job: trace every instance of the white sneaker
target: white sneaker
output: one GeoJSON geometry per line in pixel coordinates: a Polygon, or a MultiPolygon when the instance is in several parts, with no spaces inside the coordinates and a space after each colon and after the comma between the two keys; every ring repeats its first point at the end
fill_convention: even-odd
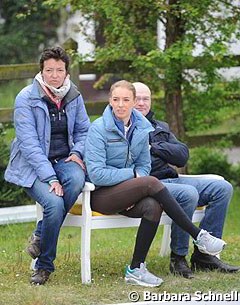
{"type": "Polygon", "coordinates": [[[226,244],[226,242],[221,239],[218,238],[213,236],[206,231],[202,229],[199,233],[196,240],[193,241],[193,242],[197,247],[199,251],[205,254],[212,255],[214,256],[219,254],[222,251],[226,244]]]}
{"type": "Polygon", "coordinates": [[[161,285],[163,281],[162,279],[154,275],[147,270],[146,265],[145,263],[141,263],[139,268],[130,269],[130,266],[127,266],[125,272],[125,279],[126,283],[148,287],[156,287],[161,285]]]}

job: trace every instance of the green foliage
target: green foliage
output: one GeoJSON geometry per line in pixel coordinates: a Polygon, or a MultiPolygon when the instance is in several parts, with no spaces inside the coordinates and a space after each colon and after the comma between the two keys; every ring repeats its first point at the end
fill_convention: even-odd
{"type": "Polygon", "coordinates": [[[221,91],[213,85],[219,82],[220,77],[216,69],[222,65],[229,67],[235,64],[234,58],[224,58],[229,52],[229,46],[232,39],[240,36],[239,28],[240,24],[240,8],[231,0],[222,1],[214,0],[190,1],[186,0],[166,2],[165,0],[157,1],[129,0],[125,1],[109,0],[100,1],[96,0],[48,0],[43,3],[57,9],[70,4],[72,11],[80,10],[86,18],[94,20],[98,36],[102,37],[101,42],[97,38],[95,55],[96,61],[96,66],[100,71],[109,67],[119,60],[129,60],[128,69],[118,66],[118,77],[127,78],[131,81],[142,81],[149,85],[155,95],[163,91],[172,92],[180,86],[181,94],[184,98],[183,107],[168,107],[168,118],[184,116],[185,127],[191,131],[194,123],[205,128],[217,121],[216,109],[223,106],[225,101],[224,87],[221,91]],[[165,28],[166,45],[162,51],[157,47],[157,20],[161,21],[165,28]],[[197,58],[192,54],[196,45],[202,46],[202,52],[197,58]],[[174,108],[179,109],[179,113],[174,112],[174,108]],[[194,72],[189,68],[195,68],[194,72]]]}
{"type": "MultiPolygon", "coordinates": [[[[151,50],[155,48],[157,40],[156,33],[156,25],[159,14],[159,5],[158,1],[117,1],[115,0],[101,1],[96,0],[90,1],[83,0],[79,1],[59,1],[44,1],[49,5],[57,7],[63,5],[70,4],[73,11],[80,10],[87,19],[94,19],[97,32],[100,37],[100,44],[98,39],[95,41],[96,45],[95,60],[96,58],[96,66],[100,69],[109,67],[114,62],[118,60],[127,60],[131,63],[128,71],[122,71],[121,66],[117,67],[119,68],[120,76],[127,72],[132,80],[137,79],[143,80],[143,76],[139,78],[138,70],[134,68],[131,64],[139,55],[147,54],[151,50]]],[[[150,75],[145,75],[145,81],[150,75]]]]}
{"type": "MultiPolygon", "coordinates": [[[[234,58],[225,58],[229,51],[228,44],[234,38],[239,39],[240,8],[231,0],[220,1],[216,0],[188,1],[189,0],[167,2],[164,0],[136,1],[98,0],[48,0],[44,1],[28,0],[11,1],[3,0],[0,4],[0,14],[5,22],[0,24],[0,63],[9,63],[29,61],[35,60],[41,48],[52,41],[56,34],[55,30],[59,20],[59,9],[63,9],[67,6],[73,11],[80,10],[88,20],[94,20],[98,38],[95,52],[96,66],[99,70],[106,69],[119,60],[128,60],[129,66],[125,70],[121,65],[117,67],[119,71],[117,76],[129,79],[131,81],[142,81],[149,85],[153,91],[157,116],[163,119],[166,106],[163,102],[164,91],[173,90],[180,85],[184,99],[183,103],[184,123],[187,130],[205,129],[220,122],[222,117],[219,113],[219,109],[227,110],[233,106],[237,109],[236,101],[240,99],[233,95],[239,91],[239,82],[234,82],[230,84],[222,83],[216,69],[222,65],[226,67],[236,64],[234,58]],[[157,20],[161,20],[166,29],[165,34],[173,40],[161,51],[157,45],[157,20]],[[197,58],[193,56],[193,49],[198,44],[203,47],[203,51],[197,58]],[[179,26],[182,30],[179,36],[173,37],[179,26]]],[[[108,79],[103,77],[100,81],[108,79]]]]}
{"type": "Polygon", "coordinates": [[[186,128],[189,132],[195,130],[201,131],[220,124],[225,120],[227,115],[234,112],[239,113],[240,109],[239,101],[240,91],[240,84],[238,80],[228,82],[216,81],[214,85],[209,85],[208,87],[205,83],[205,89],[203,83],[198,85],[202,86],[200,90],[192,85],[190,90],[185,90],[184,101],[184,109],[185,119],[184,123],[186,128]]]}
{"type": "Polygon", "coordinates": [[[217,174],[223,176],[227,180],[231,181],[235,185],[240,185],[239,172],[240,174],[240,164],[234,166],[228,162],[227,157],[221,150],[221,149],[216,147],[212,148],[207,146],[202,146],[191,149],[190,158],[188,164],[188,170],[189,174],[217,174]]]}
{"type": "Polygon", "coordinates": [[[15,99],[20,90],[27,85],[27,84],[26,80],[14,80],[10,81],[0,81],[0,94],[1,108],[13,108],[15,99]]]}
{"type": "Polygon", "coordinates": [[[14,0],[10,1],[6,0],[1,0],[0,7],[0,15],[3,21],[0,25],[0,64],[8,64],[28,62],[35,62],[43,47],[46,47],[47,45],[56,41],[56,28],[59,23],[59,12],[43,6],[42,1],[32,0],[14,0]]]}
{"type": "Polygon", "coordinates": [[[240,163],[237,164],[233,165],[232,166],[232,178],[236,185],[239,186],[240,186],[240,163]]]}

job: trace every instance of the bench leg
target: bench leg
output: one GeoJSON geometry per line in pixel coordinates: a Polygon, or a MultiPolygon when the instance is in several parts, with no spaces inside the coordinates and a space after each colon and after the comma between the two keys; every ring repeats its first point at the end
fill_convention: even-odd
{"type": "Polygon", "coordinates": [[[91,265],[90,261],[91,235],[91,217],[92,217],[90,209],[90,192],[84,192],[82,193],[83,203],[83,211],[82,209],[83,224],[81,230],[81,275],[82,283],[85,284],[90,284],[91,282],[91,265]]]}
{"type": "Polygon", "coordinates": [[[81,274],[82,282],[83,284],[87,284],[91,283],[91,275],[90,256],[90,247],[91,239],[90,241],[91,235],[91,229],[88,227],[84,226],[82,227],[81,238],[81,274]]]}
{"type": "Polygon", "coordinates": [[[161,257],[168,255],[170,251],[170,241],[171,229],[171,225],[164,225],[164,228],[162,240],[160,252],[160,256],[163,256],[161,257]]]}

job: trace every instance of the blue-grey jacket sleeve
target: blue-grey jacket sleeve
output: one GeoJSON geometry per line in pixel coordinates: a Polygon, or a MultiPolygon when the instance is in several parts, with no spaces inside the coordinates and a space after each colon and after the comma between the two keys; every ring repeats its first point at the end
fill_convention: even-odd
{"type": "Polygon", "coordinates": [[[80,95],[78,98],[76,117],[73,132],[73,141],[74,145],[71,150],[71,153],[76,153],[78,156],[83,157],[86,138],[88,129],[89,129],[90,123],[89,117],[88,117],[82,96],[80,95]]]}
{"type": "Polygon", "coordinates": [[[168,141],[164,141],[166,140],[150,143],[151,147],[151,155],[152,153],[155,157],[157,156],[166,162],[172,165],[174,165],[178,167],[182,167],[185,166],[188,160],[189,156],[189,150],[186,144],[183,143],[179,141],[171,131],[169,131],[169,134],[168,141]]]}
{"type": "Polygon", "coordinates": [[[143,148],[139,155],[139,156],[135,162],[135,169],[137,173],[141,176],[148,176],[150,172],[151,168],[151,159],[149,145],[149,140],[147,135],[146,138],[144,140],[145,144],[144,142],[143,148]]]}
{"type": "Polygon", "coordinates": [[[16,101],[14,115],[14,120],[15,126],[16,136],[19,142],[19,148],[24,158],[35,171],[37,175],[41,181],[48,181],[51,177],[55,177],[56,174],[51,164],[43,150],[41,146],[37,132],[37,128],[35,122],[34,116],[31,108],[28,104],[27,98],[26,94],[23,96],[17,96],[16,101]]]}
{"type": "Polygon", "coordinates": [[[98,186],[108,186],[115,185],[119,183],[129,179],[134,178],[134,173],[132,168],[122,168],[108,167],[106,157],[106,141],[103,134],[98,126],[93,123],[90,127],[87,136],[85,146],[85,150],[84,157],[88,175],[92,183],[96,184],[98,186]]]}

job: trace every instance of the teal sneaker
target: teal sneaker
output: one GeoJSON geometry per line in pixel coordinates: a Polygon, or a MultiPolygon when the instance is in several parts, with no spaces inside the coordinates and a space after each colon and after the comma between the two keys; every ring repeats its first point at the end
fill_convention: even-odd
{"type": "Polygon", "coordinates": [[[200,252],[206,254],[215,256],[219,254],[224,248],[226,244],[226,242],[221,239],[218,238],[213,236],[206,231],[202,229],[199,233],[196,240],[193,241],[194,245],[197,247],[200,252]]]}
{"type": "Polygon", "coordinates": [[[164,281],[160,278],[154,275],[147,270],[146,265],[145,263],[141,263],[139,268],[130,269],[130,266],[127,266],[125,272],[125,282],[129,284],[136,285],[138,285],[148,287],[155,287],[160,286],[163,282],[164,281]]]}

